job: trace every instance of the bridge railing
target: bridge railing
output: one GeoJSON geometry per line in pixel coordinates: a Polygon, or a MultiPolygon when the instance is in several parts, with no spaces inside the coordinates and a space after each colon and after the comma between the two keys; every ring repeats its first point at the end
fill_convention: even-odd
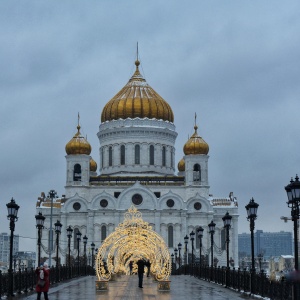
{"type": "MultiPolygon", "coordinates": [[[[52,267],[50,269],[49,281],[50,279],[50,286],[54,284],[68,280],[74,278],[82,276],[86,276],[95,275],[95,270],[90,266],[72,266],[70,267],[62,265],[64,266],[52,267]]],[[[13,290],[14,294],[26,294],[34,290],[36,286],[37,281],[37,277],[35,273],[35,269],[31,268],[26,268],[23,270],[19,269],[19,270],[13,273],[13,290]]],[[[4,296],[8,294],[9,282],[9,273],[2,273],[0,270],[0,300],[4,296]]]]}
{"type": "Polygon", "coordinates": [[[232,268],[228,269],[225,267],[219,267],[201,266],[198,264],[190,265],[184,265],[177,269],[174,267],[172,271],[172,275],[190,275],[208,281],[216,283],[235,290],[239,292],[243,292],[249,294],[251,293],[263,297],[267,297],[273,300],[292,300],[293,288],[299,288],[300,283],[294,284],[292,282],[288,282],[284,280],[270,280],[264,272],[256,273],[252,273],[246,270],[232,268]]]}

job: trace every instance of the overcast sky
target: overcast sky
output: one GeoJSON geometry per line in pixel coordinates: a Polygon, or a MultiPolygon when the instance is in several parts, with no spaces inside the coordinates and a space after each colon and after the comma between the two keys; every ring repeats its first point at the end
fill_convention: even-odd
{"type": "Polygon", "coordinates": [[[193,131],[195,111],[197,115],[198,132],[210,146],[209,173],[210,191],[214,196],[225,197],[232,191],[239,201],[239,232],[249,232],[245,206],[253,196],[259,205],[256,229],[267,231],[292,231],[292,223],[280,221],[280,216],[290,216],[290,211],[286,204],[287,199],[284,187],[300,169],[300,83],[300,5],[299,1],[221,1],[104,1],[0,1],[0,138],[1,142],[0,169],[0,232],[9,232],[6,204],[13,197],[20,206],[16,232],[21,235],[20,250],[35,250],[35,240],[24,237],[35,237],[35,204],[40,193],[55,189],[59,195],[64,194],[65,172],[65,145],[76,132],[77,114],[80,113],[81,131],[88,139],[93,148],[92,155],[99,165],[99,143],[97,135],[102,108],[127,82],[135,70],[136,45],[139,41],[140,70],[147,81],[172,107],[178,136],[176,143],[176,165],[183,155],[183,146],[193,131]]]}

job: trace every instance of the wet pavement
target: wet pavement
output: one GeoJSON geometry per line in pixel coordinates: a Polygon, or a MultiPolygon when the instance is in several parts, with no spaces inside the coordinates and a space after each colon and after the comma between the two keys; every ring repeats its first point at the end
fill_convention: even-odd
{"type": "MultiPolygon", "coordinates": [[[[222,286],[195,278],[189,275],[171,276],[171,290],[167,292],[162,292],[157,290],[157,283],[150,277],[144,277],[143,289],[138,287],[138,279],[137,275],[127,276],[125,275],[120,277],[115,281],[109,281],[109,290],[104,292],[96,292],[95,285],[96,277],[92,276],[75,279],[69,282],[60,284],[58,286],[50,288],[49,293],[49,300],[127,300],[131,299],[142,300],[180,300],[184,299],[189,300],[199,299],[204,300],[226,300],[245,299],[250,297],[228,289],[222,286]]],[[[34,300],[36,299],[36,294],[34,294],[23,298],[23,299],[34,300]]],[[[43,294],[41,298],[43,300],[43,294]]]]}

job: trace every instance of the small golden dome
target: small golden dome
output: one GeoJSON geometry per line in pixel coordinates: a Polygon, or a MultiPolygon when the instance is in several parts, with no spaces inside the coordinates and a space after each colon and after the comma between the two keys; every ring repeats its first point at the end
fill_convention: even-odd
{"type": "Polygon", "coordinates": [[[179,162],[178,165],[178,171],[180,172],[184,172],[185,170],[185,162],[183,157],[179,162]]]}
{"type": "Polygon", "coordinates": [[[94,159],[92,157],[90,160],[90,171],[92,172],[96,172],[97,170],[97,165],[96,161],[92,160],[94,159]]]}
{"type": "Polygon", "coordinates": [[[183,150],[185,155],[187,155],[194,154],[194,155],[198,154],[202,154],[207,155],[209,151],[209,145],[198,135],[197,130],[198,128],[196,124],[194,127],[195,131],[194,133],[185,144],[183,150]]]}
{"type": "Polygon", "coordinates": [[[105,106],[102,111],[101,118],[101,122],[109,121],[118,119],[137,118],[160,119],[174,123],[174,117],[173,112],[169,104],[158,94],[150,87],[140,73],[138,67],[140,63],[138,59],[135,62],[136,68],[135,72],[128,82],[105,106]]]}
{"type": "Polygon", "coordinates": [[[66,144],[65,149],[67,154],[70,155],[83,154],[90,155],[92,148],[91,150],[91,146],[85,138],[81,135],[80,130],[80,126],[78,123],[77,129],[78,131],[70,141],[66,144]]]}

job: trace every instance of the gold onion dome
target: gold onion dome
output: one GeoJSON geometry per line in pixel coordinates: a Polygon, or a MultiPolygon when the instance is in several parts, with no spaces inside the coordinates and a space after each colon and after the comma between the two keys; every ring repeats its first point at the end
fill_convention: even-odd
{"type": "Polygon", "coordinates": [[[174,117],[173,112],[169,104],[157,93],[150,87],[142,76],[139,71],[139,65],[140,63],[137,59],[135,63],[136,67],[136,71],[125,86],[106,104],[102,111],[101,118],[101,122],[109,121],[118,119],[137,118],[161,119],[165,121],[174,122],[174,117]]]}
{"type": "Polygon", "coordinates": [[[85,138],[81,135],[80,130],[80,126],[78,123],[77,129],[78,131],[77,132],[71,140],[66,144],[65,149],[67,154],[70,155],[83,154],[90,155],[92,148],[91,150],[91,146],[85,138]]]}
{"type": "Polygon", "coordinates": [[[95,172],[97,171],[97,164],[95,160],[94,161],[92,157],[90,160],[90,165],[89,163],[90,167],[90,171],[95,172]]]}
{"type": "Polygon", "coordinates": [[[196,155],[199,154],[203,154],[207,155],[209,151],[209,145],[198,135],[197,130],[198,128],[196,124],[194,127],[195,131],[194,133],[185,144],[183,150],[185,155],[189,155],[192,154],[196,155]]]}
{"type": "Polygon", "coordinates": [[[178,171],[180,172],[184,172],[185,170],[185,162],[183,158],[179,161],[178,166],[178,171]]]}

